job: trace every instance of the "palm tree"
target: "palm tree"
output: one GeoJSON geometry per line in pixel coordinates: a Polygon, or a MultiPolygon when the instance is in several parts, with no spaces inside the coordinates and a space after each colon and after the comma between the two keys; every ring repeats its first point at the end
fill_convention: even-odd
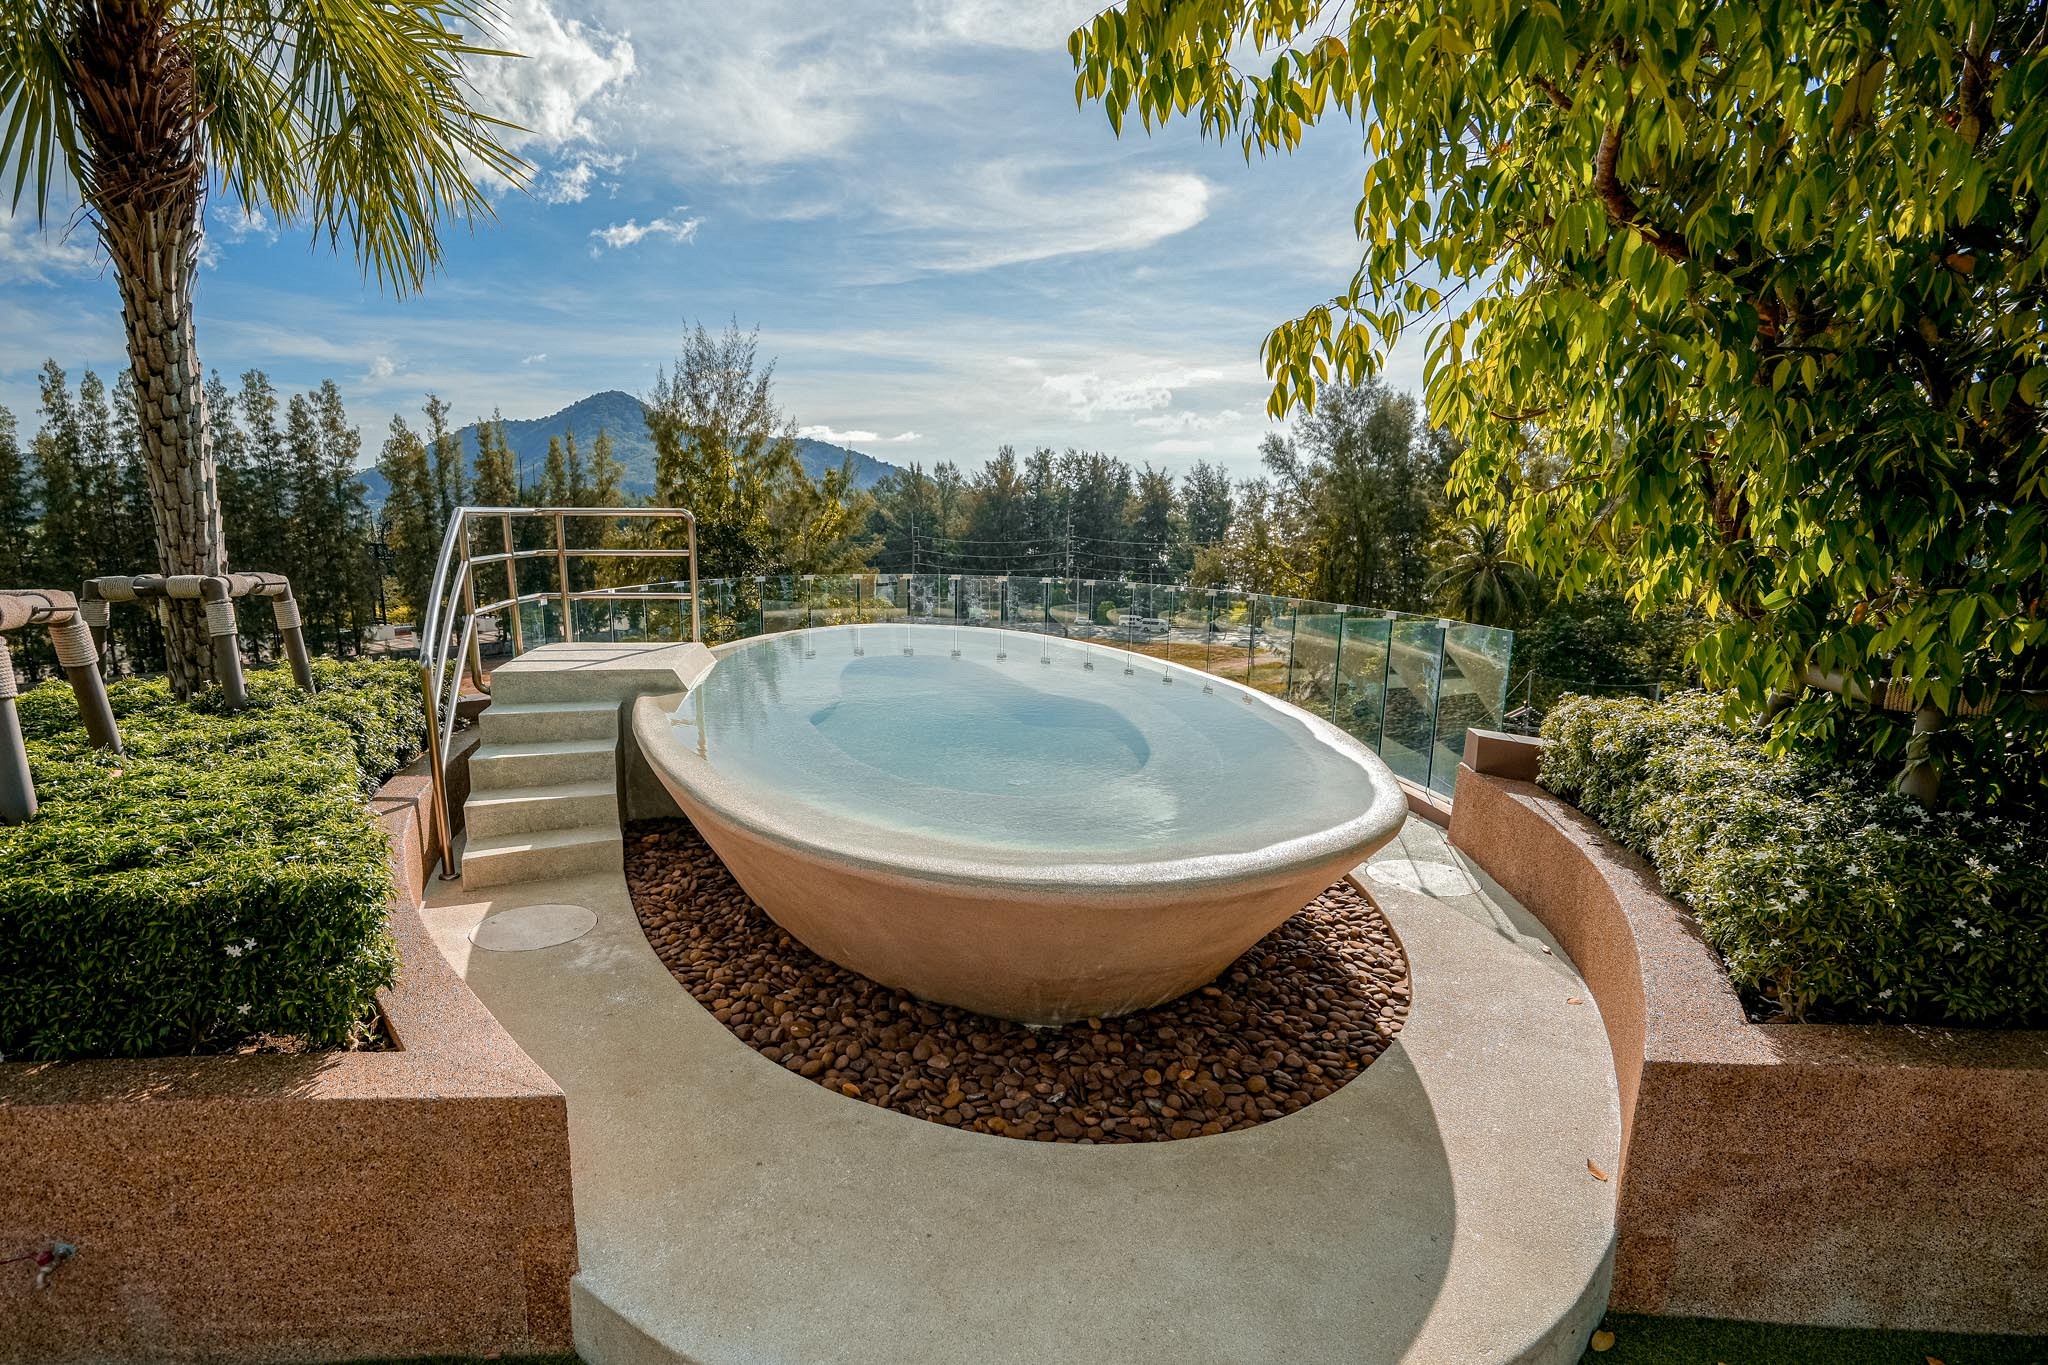
{"type": "Polygon", "coordinates": [[[1541,588],[1536,575],[1527,567],[1509,557],[1507,527],[1503,519],[1482,517],[1463,520],[1446,529],[1437,550],[1442,565],[1430,588],[1447,611],[1478,625],[1498,626],[1522,617],[1535,602],[1541,588]]]}
{"type": "MultiPolygon", "coordinates": [[[[522,180],[527,167],[498,141],[505,124],[470,107],[464,61],[507,55],[473,45],[461,30],[483,28],[484,0],[0,0],[0,165],[11,174],[16,208],[32,183],[38,219],[48,221],[52,186],[72,182],[110,257],[121,294],[161,572],[217,575],[228,568],[208,413],[193,331],[193,295],[209,181],[251,213],[348,242],[368,273],[400,293],[420,287],[442,256],[442,221],[490,215],[479,175],[522,180]]],[[[169,621],[168,663],[173,687],[186,696],[203,681],[211,665],[196,605],[187,603],[169,621]]]]}

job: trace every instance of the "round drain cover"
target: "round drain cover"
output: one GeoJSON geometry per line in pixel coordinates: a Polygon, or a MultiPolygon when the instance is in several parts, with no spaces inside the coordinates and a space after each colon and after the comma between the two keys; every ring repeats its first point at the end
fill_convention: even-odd
{"type": "Polygon", "coordinates": [[[1477,888],[1462,870],[1449,864],[1400,857],[1371,860],[1367,865],[1367,872],[1372,879],[1385,885],[1433,897],[1461,896],[1474,894],[1477,888]]]}
{"type": "Polygon", "coordinates": [[[593,911],[578,905],[558,903],[544,903],[505,910],[487,917],[471,931],[470,939],[477,947],[497,951],[526,951],[556,946],[580,938],[596,925],[597,917],[593,911]]]}

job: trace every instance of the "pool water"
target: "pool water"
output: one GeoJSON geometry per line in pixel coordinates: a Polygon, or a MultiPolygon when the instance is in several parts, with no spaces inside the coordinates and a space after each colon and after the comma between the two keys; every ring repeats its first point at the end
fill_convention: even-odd
{"type": "Polygon", "coordinates": [[[758,640],[723,657],[673,716],[674,737],[760,816],[801,837],[809,828],[882,851],[964,851],[981,860],[1041,861],[1050,851],[1100,862],[1140,862],[1269,848],[1355,820],[1374,798],[1373,774],[1341,737],[1311,728],[1299,714],[1226,683],[1102,645],[986,628],[876,625],[811,631],[758,640]]]}

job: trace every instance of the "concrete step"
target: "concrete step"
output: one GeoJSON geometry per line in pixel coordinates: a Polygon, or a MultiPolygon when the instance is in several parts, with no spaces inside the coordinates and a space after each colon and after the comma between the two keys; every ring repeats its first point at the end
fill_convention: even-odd
{"type": "Polygon", "coordinates": [[[616,823],[606,826],[469,837],[463,852],[461,866],[464,889],[469,890],[583,874],[609,872],[623,875],[623,848],[621,832],[616,823]]]}
{"type": "Polygon", "coordinates": [[[695,686],[714,663],[709,650],[701,644],[648,642],[620,644],[597,641],[540,645],[498,666],[492,673],[492,693],[501,703],[590,702],[601,698],[616,703],[644,694],[684,691],[695,686]]]}
{"type": "Polygon", "coordinates": [[[577,739],[503,744],[483,743],[470,757],[472,792],[555,786],[600,781],[617,784],[617,739],[577,739]]]}
{"type": "Polygon", "coordinates": [[[617,827],[620,819],[616,784],[609,779],[549,786],[486,789],[473,793],[465,804],[466,829],[474,837],[593,827],[617,827]]]}
{"type": "Polygon", "coordinates": [[[615,739],[618,733],[619,707],[617,702],[600,700],[576,702],[494,702],[481,716],[483,743],[502,745],[584,739],[615,739]]]}

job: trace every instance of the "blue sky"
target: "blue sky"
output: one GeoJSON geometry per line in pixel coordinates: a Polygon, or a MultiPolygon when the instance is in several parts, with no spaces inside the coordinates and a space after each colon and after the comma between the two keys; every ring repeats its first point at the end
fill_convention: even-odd
{"type": "MultiPolygon", "coordinates": [[[[1296,157],[1246,164],[1234,145],[1205,144],[1188,128],[1113,138],[1099,107],[1076,108],[1064,36],[1096,1],[680,4],[509,0],[498,42],[530,56],[477,71],[482,99],[527,128],[518,148],[538,170],[530,193],[502,192],[496,221],[452,235],[446,268],[422,294],[395,300],[291,225],[248,220],[225,198],[209,205],[207,261],[197,295],[201,357],[228,376],[257,365],[288,389],[336,379],[373,450],[387,417],[437,390],[460,415],[540,416],[599,388],[645,392],[690,320],[759,326],[783,407],[804,430],[898,463],[954,459],[975,467],[1001,444],[1083,446],[1178,469],[1205,457],[1254,474],[1267,388],[1257,350],[1270,325],[1342,288],[1357,263],[1350,222],[1363,162],[1356,129],[1340,122],[1320,130],[1296,157]]],[[[43,230],[0,209],[0,399],[32,429],[35,371],[45,355],[108,375],[122,364],[117,295],[88,227],[43,230]]],[[[1397,387],[1420,387],[1419,347],[1405,345],[1387,376],[1397,387]]]]}

